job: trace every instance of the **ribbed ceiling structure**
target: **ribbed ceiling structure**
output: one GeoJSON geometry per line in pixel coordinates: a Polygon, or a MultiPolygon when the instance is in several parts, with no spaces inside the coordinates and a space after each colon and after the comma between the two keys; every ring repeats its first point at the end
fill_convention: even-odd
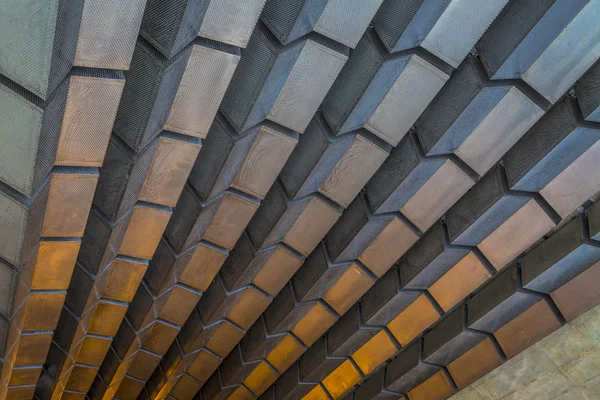
{"type": "Polygon", "coordinates": [[[600,302],[600,53],[600,0],[0,0],[0,400],[213,400],[446,399],[600,302]]]}

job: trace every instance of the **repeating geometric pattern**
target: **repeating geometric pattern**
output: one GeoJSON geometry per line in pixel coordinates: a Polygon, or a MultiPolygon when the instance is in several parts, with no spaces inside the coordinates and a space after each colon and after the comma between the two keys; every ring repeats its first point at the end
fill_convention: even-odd
{"type": "Polygon", "coordinates": [[[600,302],[600,171],[600,0],[134,0],[123,2],[84,0],[0,1],[0,391],[0,399],[74,400],[361,399],[446,399],[600,302]]]}

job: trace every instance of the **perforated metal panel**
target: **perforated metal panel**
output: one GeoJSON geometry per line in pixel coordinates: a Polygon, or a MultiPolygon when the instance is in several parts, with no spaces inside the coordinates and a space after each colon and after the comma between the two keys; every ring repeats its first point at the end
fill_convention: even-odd
{"type": "Polygon", "coordinates": [[[5,142],[0,151],[0,178],[4,182],[27,196],[31,196],[37,189],[52,167],[59,138],[63,112],[66,100],[69,81],[65,80],[49,102],[40,101],[16,86],[9,87],[0,84],[0,95],[3,106],[1,110],[2,115],[0,123],[2,127],[0,131],[5,142]]]}
{"type": "Polygon", "coordinates": [[[2,40],[0,47],[0,72],[11,79],[42,98],[47,99],[67,74],[73,63],[84,0],[53,0],[41,2],[34,0],[25,0],[15,4],[9,0],[4,0],[0,5],[2,12],[0,16],[0,36],[2,40]]]}
{"type": "Polygon", "coordinates": [[[383,0],[370,0],[366,1],[356,0],[296,0],[292,1],[278,0],[269,0],[262,16],[264,21],[282,43],[287,44],[314,31],[345,45],[354,48],[360,39],[381,4],[383,0]]]}
{"type": "Polygon", "coordinates": [[[215,46],[198,40],[192,47],[190,56],[178,90],[163,129],[201,138],[205,138],[238,63],[240,58],[239,50],[223,45],[215,46]]]}
{"type": "Polygon", "coordinates": [[[347,60],[346,56],[309,39],[305,44],[286,80],[266,117],[271,120],[298,132],[303,132],[325,96],[328,89],[347,60]]]}
{"type": "Polygon", "coordinates": [[[199,35],[210,39],[244,48],[246,47],[266,0],[250,0],[242,2],[234,0],[211,0],[200,28],[199,35]]]}
{"type": "Polygon", "coordinates": [[[144,10],[147,0],[119,1],[107,1],[85,0],[78,37],[74,65],[89,67],[122,70],[128,70],[129,68],[144,10]]]}
{"type": "Polygon", "coordinates": [[[96,74],[88,70],[82,70],[76,75],[71,75],[69,87],[55,162],[56,165],[73,166],[102,166],[107,146],[125,82],[122,73],[116,73],[96,74]]]}
{"type": "Polygon", "coordinates": [[[486,1],[470,0],[411,0],[403,2],[392,0],[386,0],[381,10],[374,19],[374,27],[381,36],[387,48],[392,52],[396,52],[420,46],[454,67],[458,66],[500,12],[507,4],[509,0],[490,0],[486,1]],[[472,11],[477,8],[476,14],[472,11]]]}

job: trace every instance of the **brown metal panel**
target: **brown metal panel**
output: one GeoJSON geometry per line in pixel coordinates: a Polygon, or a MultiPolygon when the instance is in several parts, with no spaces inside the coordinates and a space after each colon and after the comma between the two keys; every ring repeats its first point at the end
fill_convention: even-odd
{"type": "Polygon", "coordinates": [[[201,148],[200,142],[183,137],[164,133],[158,140],[153,158],[148,170],[143,186],[139,195],[139,200],[171,207],[175,206],[198,154],[201,148]]]}
{"type": "Polygon", "coordinates": [[[78,70],[70,76],[70,81],[55,161],[55,165],[101,167],[104,159],[117,110],[125,82],[122,73],[95,73],[91,70],[85,69],[78,70]]]}
{"type": "Polygon", "coordinates": [[[597,284],[600,271],[600,261],[550,294],[556,304],[560,311],[567,321],[571,321],[577,317],[600,303],[600,294],[597,289],[597,284]]]}
{"type": "Polygon", "coordinates": [[[560,324],[544,299],[540,301],[506,324],[493,333],[508,358],[511,358],[543,338],[555,330],[560,328],[560,324]]]}
{"type": "Polygon", "coordinates": [[[171,216],[172,211],[168,208],[162,208],[143,203],[135,206],[126,232],[119,250],[119,254],[142,259],[151,259],[153,255],[171,216]]]}
{"type": "Polygon", "coordinates": [[[502,360],[490,340],[487,338],[460,356],[448,365],[448,369],[459,390],[463,389],[502,364],[502,360]]]}

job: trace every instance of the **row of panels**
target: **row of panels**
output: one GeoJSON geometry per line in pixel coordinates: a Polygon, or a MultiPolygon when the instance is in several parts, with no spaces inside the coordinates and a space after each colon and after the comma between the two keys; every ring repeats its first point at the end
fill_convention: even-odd
{"type": "MultiPolygon", "coordinates": [[[[544,176],[539,177],[539,171],[531,171],[536,164],[549,163],[545,166],[551,165],[559,151],[563,151],[567,147],[566,143],[560,143],[562,138],[571,133],[577,126],[581,126],[582,122],[574,122],[563,134],[554,135],[553,143],[544,148],[531,163],[523,153],[530,152],[531,141],[528,145],[524,139],[523,144],[516,147],[522,152],[515,151],[516,158],[526,159],[529,165],[524,168],[520,165],[513,165],[514,169],[509,174],[519,170],[516,174],[531,172],[529,177],[533,182],[526,182],[530,185],[529,191],[534,192],[541,191],[543,196],[525,192],[521,188],[517,188],[514,182],[510,183],[503,172],[493,173],[494,178],[489,178],[479,183],[471,194],[471,202],[464,202],[461,207],[456,206],[456,221],[452,227],[454,237],[451,239],[457,244],[463,246],[478,246],[478,250],[488,258],[492,273],[496,269],[501,269],[511,260],[541,237],[559,221],[562,216],[566,216],[598,191],[597,179],[593,177],[587,177],[571,175],[576,170],[580,170],[588,161],[593,163],[595,152],[593,148],[588,150],[584,144],[583,154],[579,149],[574,151],[570,157],[574,157],[578,160],[572,164],[580,164],[567,169],[564,163],[562,169],[566,168],[570,174],[561,174],[562,170],[553,170],[553,168],[546,168],[549,172],[544,176]],[[567,183],[571,184],[570,179],[574,179],[572,185],[568,190],[566,197],[564,191],[552,199],[552,190],[541,190],[547,185],[556,188],[567,183]],[[473,205],[478,205],[481,210],[472,215],[473,205]],[[504,252],[503,245],[509,245],[509,252],[504,252]],[[478,204],[482,199],[490,202],[484,205],[478,204]],[[558,151],[546,159],[547,154],[555,150],[558,151]],[[525,225],[523,220],[530,222],[530,225],[525,225]],[[484,218],[478,221],[482,215],[487,213],[484,218]],[[553,210],[549,202],[558,210],[553,210]],[[516,240],[512,235],[516,235],[520,240],[516,240]],[[576,191],[569,191],[575,187],[576,191]],[[556,179],[553,185],[549,184],[556,179]],[[531,179],[534,175],[536,179],[531,179]],[[532,185],[542,186],[537,187],[532,185]]],[[[240,362],[235,362],[237,366],[234,373],[228,371],[227,376],[235,377],[233,381],[225,380],[220,371],[218,376],[214,375],[211,382],[211,387],[206,389],[205,395],[211,395],[208,397],[227,395],[237,396],[258,395],[263,391],[266,383],[267,387],[277,376],[281,371],[281,367],[273,360],[282,361],[275,356],[282,353],[281,349],[277,349],[276,345],[271,345],[266,352],[262,363],[252,363],[252,356],[240,362]],[[242,375],[239,368],[247,368],[246,372],[242,375]],[[241,377],[241,381],[236,382],[241,377]]],[[[524,109],[521,114],[515,114],[516,124],[510,127],[515,138],[513,143],[509,143],[504,151],[498,150],[499,155],[489,161],[489,153],[484,156],[479,155],[478,159],[490,165],[483,167],[484,172],[499,159],[510,146],[519,140],[530,127],[532,132],[528,137],[538,141],[542,132],[548,134],[546,127],[542,128],[541,121],[536,134],[532,126],[541,116],[544,112],[531,115],[531,110],[524,109]]],[[[311,312],[314,309],[304,304],[292,295],[292,300],[281,300],[281,304],[293,304],[287,306],[290,311],[279,314],[280,321],[284,321],[288,317],[294,321],[281,330],[287,330],[290,337],[295,338],[297,343],[303,343],[302,338],[295,335],[301,329],[296,329],[300,323],[301,318],[311,312]]],[[[536,98],[536,94],[524,86],[521,92],[533,98],[531,102],[542,110],[547,110],[549,106],[543,99],[536,98]]],[[[325,320],[335,320],[335,310],[328,310],[332,317],[327,317],[327,313],[320,313],[322,319],[318,319],[319,323],[313,322],[312,326],[317,327],[325,324],[324,331],[328,326],[325,320]]],[[[592,146],[597,140],[597,125],[582,123],[587,127],[586,131],[592,133],[589,137],[592,146]]],[[[263,322],[266,332],[263,337],[271,335],[271,339],[283,342],[283,338],[274,339],[273,335],[281,332],[269,327],[269,322],[263,322]]],[[[443,109],[444,101],[436,99],[427,111],[432,110],[438,111],[443,109]]],[[[279,299],[279,295],[263,316],[266,321],[267,315],[272,316],[277,314],[275,303],[279,299]],[[268,312],[273,307],[273,313],[268,312]]],[[[465,288],[465,295],[482,283],[486,278],[484,273],[480,280],[473,282],[474,286],[465,288]]],[[[578,114],[579,110],[574,105],[575,109],[571,108],[572,121],[580,121],[583,119],[578,114]]],[[[573,107],[568,99],[564,101],[569,105],[561,104],[557,105],[557,110],[573,107]]],[[[301,278],[304,267],[292,278],[292,285],[301,278]]],[[[322,290],[321,294],[329,289],[333,290],[334,286],[338,281],[329,281],[327,289],[322,290]]],[[[189,376],[184,384],[188,389],[198,384],[191,383],[189,376]]],[[[556,123],[558,111],[550,118],[546,119],[552,124],[556,123]]],[[[348,246],[356,252],[355,257],[365,248],[348,246]]],[[[186,398],[185,391],[173,395],[177,398],[186,398]]],[[[507,86],[520,86],[520,82],[508,81],[507,86]]],[[[417,135],[421,142],[425,142],[420,134],[418,121],[417,123],[417,135]]],[[[433,114],[429,114],[429,120],[422,119],[424,127],[430,122],[433,114]]],[[[385,180],[379,181],[387,183],[392,179],[392,174],[388,173],[385,180]]],[[[311,283],[318,287],[319,278],[314,278],[311,283]]],[[[351,292],[347,289],[342,292],[347,297],[351,292]]],[[[440,93],[439,99],[443,99],[441,93],[451,85],[449,84],[440,93]]],[[[514,107],[515,103],[514,99],[507,103],[514,107]]],[[[462,83],[467,80],[463,78],[454,82],[462,83]]],[[[454,98],[449,95],[447,99],[447,104],[454,98]]],[[[353,290],[361,286],[354,283],[353,290]]],[[[263,328],[257,326],[256,331],[260,332],[263,328]]],[[[358,218],[348,219],[354,221],[364,219],[358,218]]],[[[447,309],[457,303],[450,303],[447,309]]],[[[237,359],[237,353],[230,356],[237,359]]],[[[437,130],[434,134],[439,135],[441,131],[437,130]]],[[[467,191],[468,187],[464,192],[459,194],[458,198],[467,191]]],[[[324,299],[326,295],[316,297],[324,299]]],[[[433,199],[444,198],[432,196],[433,199]]],[[[443,154],[449,152],[446,150],[441,152],[443,154]]],[[[403,190],[402,195],[408,196],[403,190]]],[[[455,86],[454,97],[457,94],[455,86]]],[[[492,144],[498,147],[498,142],[492,144]]],[[[367,194],[369,191],[369,185],[367,185],[367,194]]],[[[373,310],[378,310],[378,307],[373,307],[373,310]]],[[[427,143],[423,145],[427,150],[427,143]]],[[[197,311],[201,312],[201,305],[197,311]]],[[[575,149],[570,148],[569,153],[575,149]]],[[[449,88],[447,93],[452,93],[449,88]]],[[[168,364],[163,368],[168,369],[168,364]]],[[[479,270],[485,270],[482,266],[479,270]]],[[[278,324],[274,322],[271,326],[278,324]]],[[[471,150],[475,146],[471,145],[471,150]]],[[[327,307],[321,303],[322,307],[327,307]]],[[[352,61],[352,54],[350,60],[352,61]]]]}
{"type": "MultiPolygon", "coordinates": [[[[83,398],[92,384],[91,398],[134,398],[138,396],[191,398],[219,366],[234,362],[229,353],[243,337],[266,336],[253,344],[254,376],[242,386],[224,384],[239,396],[246,389],[258,396],[365,293],[389,268],[529,130],[533,145],[548,132],[541,123],[572,116],[532,164],[526,144],[505,159],[507,179],[499,169],[475,186],[480,197],[490,193],[501,197],[485,203],[486,217],[459,214],[456,225],[446,224],[455,246],[474,247],[479,259],[490,259],[479,271],[482,280],[504,266],[534,240],[598,191],[595,177],[579,173],[596,158],[597,125],[582,122],[576,105],[567,98],[538,120],[598,57],[598,47],[587,17],[597,2],[535,4],[536,13],[524,13],[529,2],[510,2],[476,47],[480,56],[461,61],[508,2],[488,2],[474,20],[469,2],[450,1],[413,6],[408,15],[400,1],[382,1],[352,2],[259,1],[237,6],[226,0],[198,1],[181,2],[148,1],[137,45],[130,39],[125,47],[134,53],[123,90],[122,78],[110,71],[73,69],[72,74],[121,79],[122,101],[107,101],[88,87],[89,115],[108,103],[113,107],[101,113],[116,118],[112,136],[92,134],[97,152],[87,155],[88,139],[74,138],[75,147],[52,145],[27,173],[12,182],[30,181],[29,191],[52,169],[54,152],[82,156],[101,168],[88,224],[71,237],[84,236],[69,290],[59,284],[54,318],[38,331],[48,339],[59,320],[37,395],[43,398],[83,398]],[[497,251],[524,214],[537,223],[508,254],[497,251]],[[546,62],[566,49],[575,35],[582,45],[563,66],[546,62]],[[506,36],[521,15],[528,15],[520,34],[506,36]],[[356,195],[382,165],[362,196],[356,195]],[[110,329],[98,322],[100,316],[110,317],[110,329]],[[497,47],[499,37],[509,40],[506,49],[497,47]],[[315,321],[323,321],[320,333],[311,328],[315,321]],[[515,123],[499,126],[510,114],[515,123]],[[542,43],[532,54],[528,43],[542,43]],[[392,21],[400,13],[404,26],[392,21]],[[373,28],[362,35],[374,15],[373,28]],[[417,131],[406,135],[415,121],[417,131]],[[253,28],[264,5],[261,21],[253,28]]],[[[46,110],[52,133],[70,102],[45,95],[55,83],[30,83],[27,72],[3,67],[10,90],[20,91],[14,82],[49,100],[33,102],[46,110]]],[[[13,349],[2,375],[18,368],[28,379],[9,378],[16,393],[32,393],[41,360],[13,363],[13,349]]],[[[593,122],[597,96],[593,72],[577,86],[578,100],[586,118],[593,122]]],[[[45,72],[71,69],[54,50],[74,39],[60,31],[42,58],[55,67],[45,72]]],[[[75,22],[77,10],[66,1],[53,3],[59,17],[75,22]]],[[[15,317],[13,325],[22,338],[33,339],[32,330],[15,317]]],[[[82,15],[104,20],[107,10],[91,13],[87,1],[82,15]]],[[[90,187],[85,212],[87,218],[94,189],[90,187]]],[[[85,66],[128,69],[111,63],[85,66]]],[[[82,122],[69,125],[79,136],[82,122]]],[[[43,134],[57,144],[59,135],[43,134]]],[[[457,299],[447,299],[446,312],[457,299]]],[[[98,129],[87,116],[81,120],[98,129]]],[[[33,246],[24,239],[23,250],[33,246]]]]}

